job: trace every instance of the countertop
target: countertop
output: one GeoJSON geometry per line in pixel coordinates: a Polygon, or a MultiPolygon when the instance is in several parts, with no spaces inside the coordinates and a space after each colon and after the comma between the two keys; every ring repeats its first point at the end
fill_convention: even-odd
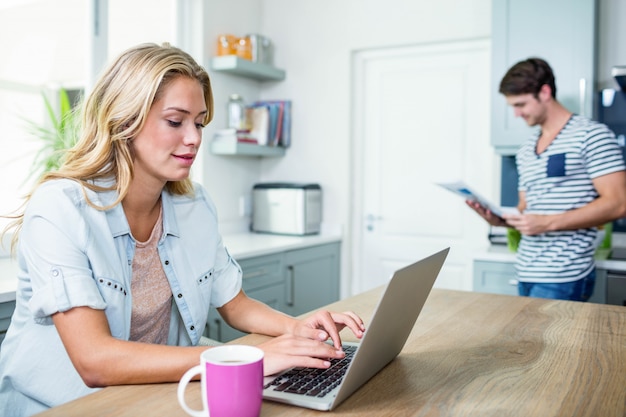
{"type": "MultiPolygon", "coordinates": [[[[249,233],[229,234],[223,235],[223,241],[232,257],[238,260],[296,249],[334,242],[341,241],[341,234],[329,232],[316,235],[300,236],[292,236],[249,233]]],[[[17,285],[17,275],[18,269],[17,260],[12,258],[0,258],[0,303],[15,300],[15,293],[17,285]]]]}
{"type": "MultiPolygon", "coordinates": [[[[262,404],[261,417],[374,416],[378,417],[432,415],[443,416],[586,416],[623,417],[626,412],[626,366],[623,343],[626,338],[626,317],[621,306],[433,289],[400,355],[330,414],[266,401],[262,404]]],[[[97,413],[113,417],[134,417],[140,415],[179,417],[187,416],[177,401],[177,383],[113,386],[44,412],[37,417],[80,417],[97,413]]],[[[369,323],[383,289],[379,288],[326,306],[331,311],[353,310],[369,323]]],[[[189,407],[201,409],[200,382],[191,382],[186,395],[189,407]]],[[[265,336],[250,335],[232,342],[255,345],[265,340],[265,336]]],[[[355,340],[350,332],[343,330],[342,339],[355,340]]]]}
{"type": "MultiPolygon", "coordinates": [[[[488,250],[475,252],[473,258],[475,260],[501,262],[515,262],[515,253],[511,252],[506,245],[491,245],[488,250]]],[[[604,269],[618,271],[626,271],[626,261],[622,260],[613,260],[607,259],[610,254],[610,249],[598,250],[596,257],[596,267],[604,269]]]]}

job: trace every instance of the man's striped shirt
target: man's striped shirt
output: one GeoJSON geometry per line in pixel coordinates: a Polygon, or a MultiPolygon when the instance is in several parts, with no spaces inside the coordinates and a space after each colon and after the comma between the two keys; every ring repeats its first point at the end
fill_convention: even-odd
{"type": "MultiPolygon", "coordinates": [[[[517,153],[516,160],[519,177],[519,191],[525,192],[526,200],[525,213],[546,214],[555,214],[582,207],[599,196],[591,181],[595,178],[626,169],[621,150],[613,134],[607,126],[578,115],[573,115],[546,150],[537,156],[536,145],[540,132],[524,144],[517,153]]],[[[523,282],[571,282],[582,278],[588,274],[594,266],[593,258],[595,250],[596,228],[552,232],[531,236],[523,236],[519,246],[516,261],[516,268],[519,280],[523,282]]]]}

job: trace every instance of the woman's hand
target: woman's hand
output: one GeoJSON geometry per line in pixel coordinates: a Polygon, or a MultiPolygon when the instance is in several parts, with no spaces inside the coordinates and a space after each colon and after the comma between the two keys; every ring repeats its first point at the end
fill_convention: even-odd
{"type": "Polygon", "coordinates": [[[334,347],[341,350],[341,341],[339,333],[343,328],[347,327],[351,329],[353,333],[357,338],[361,338],[365,329],[362,319],[357,315],[350,311],[342,313],[331,312],[324,310],[319,310],[312,315],[304,319],[298,321],[293,331],[293,335],[302,336],[311,339],[322,341],[326,341],[330,338],[333,342],[334,347]]]}
{"type": "Polygon", "coordinates": [[[257,346],[263,350],[265,354],[264,361],[264,375],[272,375],[293,367],[302,367],[327,368],[331,365],[329,359],[342,359],[346,354],[340,349],[336,349],[334,346],[324,342],[296,335],[286,334],[271,339],[257,346]]]}
{"type": "Polygon", "coordinates": [[[362,338],[365,328],[362,319],[353,312],[336,313],[321,310],[304,319],[297,320],[291,333],[276,337],[258,346],[265,351],[264,370],[265,375],[271,375],[292,367],[304,367],[327,368],[331,365],[329,359],[340,359],[344,357],[339,332],[346,327],[350,328],[357,338],[362,338]],[[325,343],[330,338],[334,344],[325,343]]]}

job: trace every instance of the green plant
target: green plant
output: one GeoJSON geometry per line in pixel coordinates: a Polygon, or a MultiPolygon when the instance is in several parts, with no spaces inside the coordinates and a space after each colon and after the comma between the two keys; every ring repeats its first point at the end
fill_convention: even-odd
{"type": "Polygon", "coordinates": [[[521,234],[517,229],[513,228],[507,228],[507,243],[508,247],[511,252],[517,252],[518,247],[521,239],[521,234]]]}
{"type": "Polygon", "coordinates": [[[62,89],[59,92],[58,113],[46,95],[42,93],[47,117],[46,123],[42,124],[30,120],[26,120],[28,132],[38,138],[44,143],[35,156],[33,164],[27,180],[34,176],[38,177],[47,172],[59,168],[63,161],[64,151],[72,147],[77,142],[77,132],[78,120],[77,113],[73,109],[68,95],[66,90],[62,89]]]}

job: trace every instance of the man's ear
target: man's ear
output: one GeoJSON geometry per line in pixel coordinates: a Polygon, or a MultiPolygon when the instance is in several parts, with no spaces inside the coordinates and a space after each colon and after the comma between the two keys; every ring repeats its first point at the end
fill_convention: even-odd
{"type": "Polygon", "coordinates": [[[552,100],[552,91],[551,87],[547,84],[543,84],[545,85],[542,85],[538,94],[539,101],[541,102],[545,102],[551,100],[552,100]]]}

